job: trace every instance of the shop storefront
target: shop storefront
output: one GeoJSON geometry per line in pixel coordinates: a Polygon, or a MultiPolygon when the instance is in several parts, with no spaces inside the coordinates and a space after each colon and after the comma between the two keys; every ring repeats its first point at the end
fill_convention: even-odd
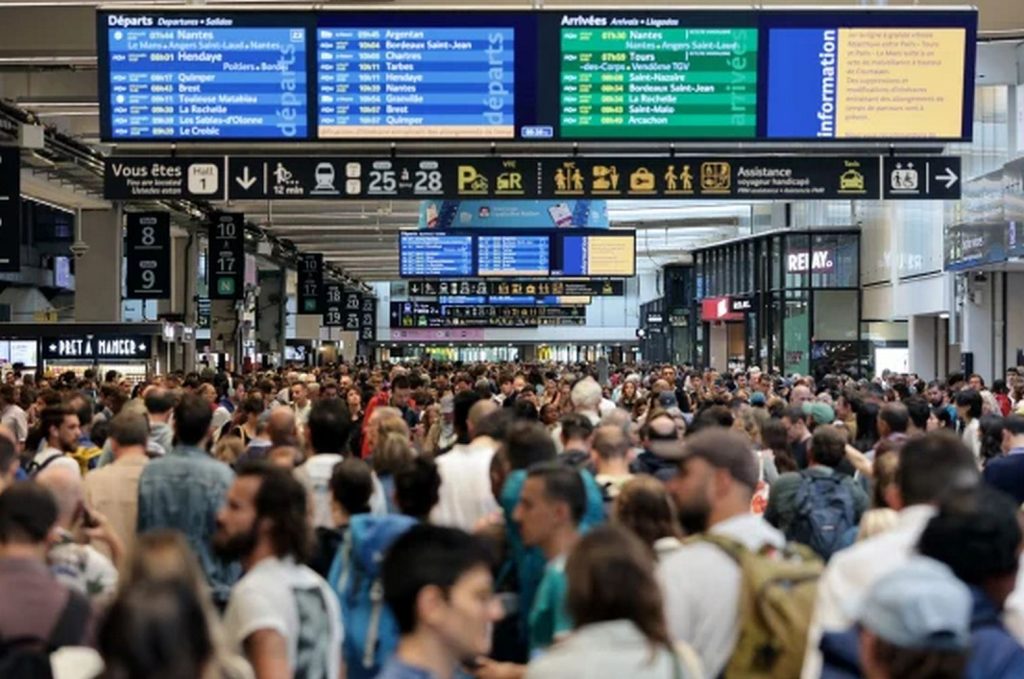
{"type": "Polygon", "coordinates": [[[6,324],[0,327],[0,342],[11,347],[21,347],[22,360],[11,362],[21,364],[26,369],[34,368],[56,376],[70,371],[80,376],[88,369],[94,369],[99,375],[113,369],[131,382],[142,381],[150,375],[163,371],[167,364],[167,357],[174,340],[175,332],[163,323],[113,324],[67,324],[6,324]],[[25,351],[25,345],[32,345],[35,351],[25,351]]]}
{"type": "Polygon", "coordinates": [[[864,366],[860,319],[859,264],[859,231],[851,229],[772,232],[720,244],[694,252],[694,285],[697,295],[690,315],[697,320],[693,329],[693,363],[721,370],[734,370],[756,366],[788,374],[825,374],[838,371],[860,374],[864,366]]]}

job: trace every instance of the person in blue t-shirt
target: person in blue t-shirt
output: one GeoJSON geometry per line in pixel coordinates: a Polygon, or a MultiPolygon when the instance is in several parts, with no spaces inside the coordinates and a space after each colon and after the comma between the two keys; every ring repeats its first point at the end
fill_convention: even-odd
{"type": "Polygon", "coordinates": [[[412,528],[396,540],[388,552],[381,571],[384,599],[392,612],[400,632],[400,640],[395,654],[385,665],[377,679],[452,679],[465,676],[462,664],[490,652],[492,626],[502,615],[501,606],[494,594],[489,551],[481,541],[458,529],[421,524],[412,528]]]}

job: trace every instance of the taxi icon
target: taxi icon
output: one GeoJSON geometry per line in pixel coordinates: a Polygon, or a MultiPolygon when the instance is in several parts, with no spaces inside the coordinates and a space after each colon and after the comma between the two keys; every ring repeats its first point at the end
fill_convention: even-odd
{"type": "Polygon", "coordinates": [[[865,182],[864,177],[861,173],[854,169],[849,169],[840,176],[840,191],[865,191],[865,182]]]}

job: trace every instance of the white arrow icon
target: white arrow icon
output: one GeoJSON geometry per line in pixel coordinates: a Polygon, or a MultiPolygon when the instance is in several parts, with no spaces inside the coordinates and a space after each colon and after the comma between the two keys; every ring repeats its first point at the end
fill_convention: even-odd
{"type": "Polygon", "coordinates": [[[244,191],[250,189],[257,180],[257,178],[251,175],[248,166],[245,166],[241,177],[235,177],[235,181],[241,186],[244,191]]]}
{"type": "Polygon", "coordinates": [[[958,176],[951,168],[947,167],[944,173],[936,175],[936,180],[940,180],[945,182],[945,188],[950,189],[958,180],[958,176]]]}

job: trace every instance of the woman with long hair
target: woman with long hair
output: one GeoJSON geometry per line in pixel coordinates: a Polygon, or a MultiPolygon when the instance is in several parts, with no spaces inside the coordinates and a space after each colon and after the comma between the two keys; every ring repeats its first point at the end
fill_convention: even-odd
{"type": "Polygon", "coordinates": [[[139,536],[130,563],[125,571],[118,596],[99,627],[98,648],[105,664],[100,679],[250,679],[253,675],[247,663],[227,649],[218,617],[212,605],[207,583],[199,564],[181,534],[170,531],[156,531],[139,536]]]}
{"type": "Polygon", "coordinates": [[[563,679],[567,677],[585,677],[589,679],[688,679],[703,676],[696,656],[688,647],[675,645],[669,635],[665,620],[662,594],[654,575],[654,561],[649,550],[638,537],[621,527],[607,526],[594,529],[580,540],[568,557],[566,573],[568,583],[567,608],[575,626],[572,634],[528,666],[526,679],[563,679]]]}
{"type": "Polygon", "coordinates": [[[664,484],[653,476],[647,475],[636,475],[621,486],[613,504],[612,520],[614,524],[627,528],[643,541],[656,557],[670,552],[681,546],[682,533],[677,518],[674,504],[664,484]]]}
{"type": "Polygon", "coordinates": [[[798,466],[790,450],[786,428],[780,419],[770,418],[762,423],[760,428],[761,448],[765,451],[771,451],[771,456],[774,461],[774,465],[778,473],[793,472],[798,471],[798,466]]]}
{"type": "Polygon", "coordinates": [[[858,439],[853,446],[862,452],[866,452],[874,447],[880,438],[878,432],[877,425],[877,421],[880,408],[877,403],[869,402],[864,402],[856,416],[858,439]]]}
{"type": "Polygon", "coordinates": [[[632,380],[628,380],[622,385],[621,395],[618,402],[618,407],[628,411],[632,411],[637,403],[641,398],[638,392],[637,383],[632,380]]]}

